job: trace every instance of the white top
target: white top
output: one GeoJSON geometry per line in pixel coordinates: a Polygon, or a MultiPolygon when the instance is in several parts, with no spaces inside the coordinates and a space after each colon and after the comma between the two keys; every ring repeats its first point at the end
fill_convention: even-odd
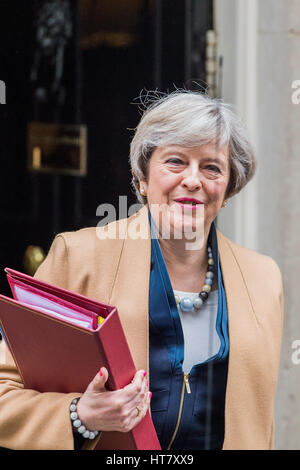
{"type": "MultiPolygon", "coordinates": [[[[187,312],[182,311],[178,303],[178,310],[181,320],[184,338],[184,357],[183,368],[184,372],[189,373],[193,365],[203,362],[218,353],[221,343],[216,328],[216,323],[218,307],[218,289],[210,292],[208,299],[204,303],[202,307],[198,310],[193,309],[187,312]]],[[[188,297],[193,300],[198,297],[198,293],[185,292],[174,290],[174,294],[180,297],[188,297]]]]}

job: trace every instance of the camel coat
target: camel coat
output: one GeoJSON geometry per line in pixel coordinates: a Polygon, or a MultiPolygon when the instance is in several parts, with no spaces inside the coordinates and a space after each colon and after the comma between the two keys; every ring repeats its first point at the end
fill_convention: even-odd
{"type": "MultiPolygon", "coordinates": [[[[225,405],[225,435],[223,449],[272,449],[274,441],[274,426],[273,411],[280,356],[283,316],[283,302],[282,279],[278,266],[271,258],[239,246],[217,231],[221,267],[227,300],[230,349],[225,405]]],[[[93,227],[60,234],[55,237],[47,257],[37,271],[35,277],[100,301],[117,306],[137,370],[145,369],[149,375],[149,357],[148,302],[151,244],[149,233],[148,210],[145,205],[137,214],[100,228],[93,227]],[[135,239],[134,229],[141,230],[146,236],[135,239]]],[[[73,449],[73,438],[69,415],[69,403],[80,394],[42,393],[25,389],[12,357],[2,340],[0,379],[0,446],[12,449],[73,449]]],[[[97,440],[86,442],[85,448],[93,449],[97,440]]]]}

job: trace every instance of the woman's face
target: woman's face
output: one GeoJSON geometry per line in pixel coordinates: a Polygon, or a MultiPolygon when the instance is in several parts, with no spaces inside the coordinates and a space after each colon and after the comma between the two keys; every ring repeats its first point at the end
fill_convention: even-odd
{"type": "Polygon", "coordinates": [[[201,226],[197,223],[202,219],[202,226],[207,233],[213,220],[217,215],[223,203],[230,176],[228,145],[218,149],[214,141],[212,143],[192,148],[175,145],[156,148],[151,156],[148,168],[148,176],[147,181],[140,181],[140,188],[145,188],[148,202],[151,213],[153,215],[152,207],[164,207],[163,211],[169,215],[171,234],[182,232],[186,233],[197,230],[201,226]]]}

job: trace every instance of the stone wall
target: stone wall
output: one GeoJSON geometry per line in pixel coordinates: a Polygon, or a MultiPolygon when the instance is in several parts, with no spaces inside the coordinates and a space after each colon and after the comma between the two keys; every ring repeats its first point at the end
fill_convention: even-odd
{"type": "Polygon", "coordinates": [[[218,221],[221,230],[235,241],[274,258],[281,270],[284,282],[285,310],[284,331],[280,369],[275,409],[276,430],[275,445],[277,449],[300,449],[300,398],[297,393],[300,389],[300,366],[292,362],[292,343],[296,340],[300,340],[300,299],[298,286],[300,269],[300,104],[292,103],[292,96],[295,91],[292,87],[293,82],[300,79],[300,0],[216,0],[215,5],[216,28],[219,35],[219,50],[224,56],[223,98],[233,103],[248,125],[256,150],[258,162],[258,171],[247,194],[242,193],[229,201],[228,211],[224,209],[218,221]],[[255,62],[252,67],[247,69],[247,54],[252,54],[255,46],[255,62]],[[255,115],[247,109],[248,96],[255,105],[255,115]],[[254,228],[250,238],[240,225],[254,228]],[[245,63],[239,56],[241,43],[245,58],[245,63]],[[252,29],[250,35],[244,32],[248,29],[252,29]],[[248,16],[247,4],[251,10],[248,16]],[[251,75],[251,82],[247,73],[251,75]]]}

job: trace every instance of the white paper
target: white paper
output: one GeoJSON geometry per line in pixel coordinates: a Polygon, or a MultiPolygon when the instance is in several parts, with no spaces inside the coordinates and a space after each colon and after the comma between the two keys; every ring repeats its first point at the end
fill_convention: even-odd
{"type": "Polygon", "coordinates": [[[39,311],[50,314],[56,318],[67,320],[73,324],[84,327],[92,329],[92,318],[87,316],[82,313],[59,304],[46,298],[22,288],[18,286],[14,286],[14,289],[17,300],[27,305],[35,308],[39,311]]]}

